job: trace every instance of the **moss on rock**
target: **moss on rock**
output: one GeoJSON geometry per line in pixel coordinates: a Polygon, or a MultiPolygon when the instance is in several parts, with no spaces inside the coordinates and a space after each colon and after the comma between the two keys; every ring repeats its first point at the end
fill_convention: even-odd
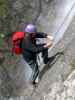
{"type": "Polygon", "coordinates": [[[7,15],[8,11],[8,9],[7,0],[0,0],[0,17],[3,17],[7,15]]]}
{"type": "Polygon", "coordinates": [[[73,70],[75,70],[75,57],[72,61],[71,65],[73,70]]]}

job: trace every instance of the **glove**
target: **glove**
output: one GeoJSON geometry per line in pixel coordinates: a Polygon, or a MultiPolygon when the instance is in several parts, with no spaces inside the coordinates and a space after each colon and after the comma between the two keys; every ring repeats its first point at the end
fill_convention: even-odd
{"type": "Polygon", "coordinates": [[[50,42],[46,44],[45,43],[44,48],[50,48],[52,46],[53,42],[50,42]]]}
{"type": "Polygon", "coordinates": [[[52,41],[54,40],[53,36],[48,35],[47,38],[48,40],[49,38],[51,42],[52,41]]]}
{"type": "Polygon", "coordinates": [[[53,36],[48,35],[46,39],[46,45],[45,43],[44,48],[50,48],[52,46],[53,42],[53,36]]]}

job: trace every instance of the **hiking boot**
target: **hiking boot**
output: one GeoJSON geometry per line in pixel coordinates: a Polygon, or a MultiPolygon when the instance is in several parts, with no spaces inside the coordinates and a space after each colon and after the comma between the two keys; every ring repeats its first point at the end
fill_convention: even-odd
{"type": "Polygon", "coordinates": [[[35,81],[35,83],[39,83],[39,78],[38,75],[35,81]]]}
{"type": "Polygon", "coordinates": [[[37,87],[39,82],[39,76],[37,76],[36,80],[31,83],[35,86],[33,87],[37,87]]]}

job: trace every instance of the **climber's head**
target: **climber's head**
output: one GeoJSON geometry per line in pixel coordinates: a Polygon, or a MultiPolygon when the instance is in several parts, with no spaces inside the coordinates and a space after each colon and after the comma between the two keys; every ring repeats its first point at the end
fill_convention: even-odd
{"type": "Polygon", "coordinates": [[[37,31],[36,25],[32,24],[28,24],[25,29],[25,32],[30,34],[38,32],[37,31]]]}
{"type": "Polygon", "coordinates": [[[28,24],[25,29],[25,32],[33,38],[35,38],[35,36],[37,32],[37,30],[36,25],[32,24],[28,24]]]}

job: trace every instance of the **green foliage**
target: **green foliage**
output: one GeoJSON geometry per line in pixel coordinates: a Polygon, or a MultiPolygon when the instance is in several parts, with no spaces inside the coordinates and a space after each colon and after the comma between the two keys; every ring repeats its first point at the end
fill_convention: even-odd
{"type": "Polygon", "coordinates": [[[0,17],[6,16],[8,11],[7,10],[8,8],[7,4],[7,0],[0,0],[0,17]]]}
{"type": "Polygon", "coordinates": [[[24,19],[29,20],[33,19],[32,18],[32,14],[31,16],[29,15],[24,15],[24,19]]]}
{"type": "Polygon", "coordinates": [[[5,2],[6,0],[0,0],[0,4],[6,3],[5,2]]]}
{"type": "Polygon", "coordinates": [[[0,48],[3,47],[3,40],[0,36],[0,48]]]}
{"type": "Polygon", "coordinates": [[[75,59],[73,59],[71,65],[73,70],[74,69],[75,71],[75,59]]]}
{"type": "Polygon", "coordinates": [[[5,32],[5,37],[11,37],[12,33],[13,32],[7,32],[6,34],[5,32]]]}
{"type": "Polygon", "coordinates": [[[38,29],[41,33],[43,30],[43,26],[39,24],[38,27],[38,29]]]}
{"type": "Polygon", "coordinates": [[[2,48],[3,47],[4,39],[3,39],[5,35],[1,33],[0,34],[0,48],[2,48]]]}

